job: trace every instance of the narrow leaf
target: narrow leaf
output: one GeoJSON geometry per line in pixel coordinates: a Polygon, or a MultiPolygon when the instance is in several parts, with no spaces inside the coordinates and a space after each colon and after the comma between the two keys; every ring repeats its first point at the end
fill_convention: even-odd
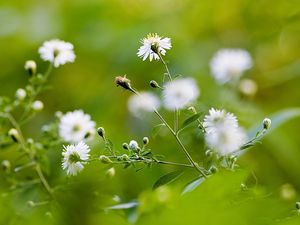
{"type": "Polygon", "coordinates": [[[153,186],[153,190],[156,189],[161,186],[164,185],[171,183],[178,179],[183,173],[183,171],[181,170],[177,170],[179,171],[174,171],[166,174],[158,179],[153,186]]]}
{"type": "Polygon", "coordinates": [[[197,177],[199,178],[195,179],[189,183],[185,186],[182,192],[182,196],[183,195],[192,191],[196,189],[205,179],[202,177],[197,177]]]}
{"type": "Polygon", "coordinates": [[[203,113],[199,113],[195,114],[186,119],[183,123],[181,127],[181,129],[183,129],[189,125],[190,124],[197,120],[201,115],[203,113]]]}

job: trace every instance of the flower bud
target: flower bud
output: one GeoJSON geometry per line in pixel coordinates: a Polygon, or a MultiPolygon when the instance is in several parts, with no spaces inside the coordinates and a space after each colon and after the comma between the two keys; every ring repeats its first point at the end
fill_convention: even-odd
{"type": "Polygon", "coordinates": [[[250,97],[255,95],[258,89],[256,82],[250,79],[244,79],[240,81],[239,86],[239,88],[238,86],[240,92],[245,95],[250,97]]]}
{"type": "Polygon", "coordinates": [[[137,142],[135,140],[131,140],[129,144],[129,149],[133,151],[137,151],[139,147],[137,142]]]}
{"type": "Polygon", "coordinates": [[[297,210],[300,210],[300,202],[296,202],[296,204],[295,205],[297,210]]]}
{"type": "Polygon", "coordinates": [[[20,139],[19,133],[15,128],[11,128],[8,133],[8,134],[12,139],[14,142],[18,142],[20,139]]]}
{"type": "Polygon", "coordinates": [[[126,78],[126,74],[124,77],[120,76],[118,76],[115,78],[115,82],[117,86],[120,86],[127,90],[131,90],[132,91],[130,80],[126,78]]]}
{"type": "Polygon", "coordinates": [[[31,108],[35,111],[41,111],[43,108],[44,107],[43,102],[42,102],[38,100],[37,100],[32,103],[31,108]]]}
{"type": "Polygon", "coordinates": [[[56,111],[55,113],[55,117],[59,119],[63,116],[63,113],[60,111],[56,111]]]}
{"type": "Polygon", "coordinates": [[[27,95],[25,90],[21,88],[17,89],[15,96],[16,96],[16,99],[20,100],[20,101],[25,99],[26,95],[27,95]]]}
{"type": "Polygon", "coordinates": [[[28,201],[27,204],[29,207],[35,207],[37,205],[32,201],[28,201]]]}
{"type": "Polygon", "coordinates": [[[196,107],[191,106],[187,109],[190,110],[193,114],[197,114],[197,112],[195,108],[196,107]]]}
{"type": "Polygon", "coordinates": [[[1,166],[4,172],[9,173],[11,168],[11,165],[9,160],[3,160],[1,164],[1,166]]]}
{"type": "Polygon", "coordinates": [[[212,150],[208,149],[205,153],[206,156],[208,157],[212,157],[214,153],[212,150]]]}
{"type": "Polygon", "coordinates": [[[215,174],[218,170],[218,168],[214,166],[211,166],[210,170],[209,171],[213,174],[215,174]]]}
{"type": "Polygon", "coordinates": [[[30,60],[29,60],[25,62],[25,66],[24,67],[27,72],[28,70],[29,75],[31,75],[31,76],[35,74],[36,72],[37,66],[35,62],[36,61],[30,60]]]}
{"type": "Polygon", "coordinates": [[[158,83],[154,80],[151,80],[150,82],[150,86],[153,88],[159,88],[160,87],[158,83]]]}
{"type": "Polygon", "coordinates": [[[266,131],[267,130],[271,127],[271,119],[267,118],[266,117],[263,121],[263,127],[266,131]]]}
{"type": "Polygon", "coordinates": [[[128,161],[130,159],[128,155],[126,154],[124,154],[119,158],[123,161],[128,161]]]}
{"type": "Polygon", "coordinates": [[[105,155],[101,155],[99,158],[100,161],[105,164],[109,164],[113,162],[106,156],[105,155]]]}
{"type": "Polygon", "coordinates": [[[99,127],[97,130],[98,133],[100,137],[104,138],[105,136],[105,131],[103,127],[99,127]]]}
{"type": "Polygon", "coordinates": [[[106,171],[106,176],[109,178],[111,178],[115,176],[116,172],[114,167],[112,167],[106,171]]]}
{"type": "Polygon", "coordinates": [[[128,150],[129,149],[129,145],[127,143],[123,143],[122,145],[123,149],[128,150]]]}
{"type": "Polygon", "coordinates": [[[144,137],[143,140],[143,144],[146,145],[149,143],[149,138],[148,137],[144,137]]]}

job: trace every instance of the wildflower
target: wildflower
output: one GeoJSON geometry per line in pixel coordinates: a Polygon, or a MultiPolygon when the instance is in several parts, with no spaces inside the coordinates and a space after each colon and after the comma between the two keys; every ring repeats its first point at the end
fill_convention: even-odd
{"type": "Polygon", "coordinates": [[[135,140],[131,140],[129,144],[129,149],[133,151],[137,151],[139,148],[138,144],[135,140]]]}
{"type": "Polygon", "coordinates": [[[240,78],[242,76],[243,72],[251,68],[252,66],[252,60],[250,55],[247,51],[240,49],[221,49],[215,54],[210,63],[211,71],[214,77],[218,83],[223,84],[232,80],[240,78]]]}
{"type": "Polygon", "coordinates": [[[208,146],[216,151],[221,155],[226,155],[231,153],[237,150],[244,144],[246,139],[246,135],[244,131],[240,128],[232,127],[221,127],[216,130],[212,131],[214,132],[205,133],[205,140],[208,146]]]}
{"type": "Polygon", "coordinates": [[[209,115],[204,116],[204,120],[203,125],[207,133],[213,132],[218,129],[224,127],[232,127],[237,128],[238,126],[238,122],[236,117],[231,113],[227,112],[224,110],[219,110],[212,108],[209,111],[209,115]]]}
{"type": "Polygon", "coordinates": [[[163,94],[164,100],[163,98],[165,109],[171,110],[180,109],[184,108],[194,101],[196,100],[200,93],[200,91],[198,88],[195,80],[191,78],[182,78],[167,83],[164,87],[163,94]]]}
{"type": "Polygon", "coordinates": [[[31,106],[34,111],[41,111],[44,107],[44,106],[43,102],[42,102],[38,100],[37,100],[33,102],[31,106]]]}
{"type": "Polygon", "coordinates": [[[25,90],[21,88],[19,88],[18,90],[17,88],[16,95],[15,93],[16,99],[17,99],[21,101],[25,99],[26,95],[27,95],[25,90]]]}
{"type": "Polygon", "coordinates": [[[96,125],[94,121],[92,121],[90,115],[86,114],[81,110],[75,110],[75,111],[67,113],[60,118],[59,129],[59,134],[65,141],[73,143],[77,143],[83,140],[88,136],[90,136],[89,137],[95,133],[95,125],[96,125]]]}
{"type": "Polygon", "coordinates": [[[76,56],[75,55],[73,50],[73,46],[71,43],[55,39],[56,40],[52,40],[44,42],[42,46],[38,50],[42,59],[49,62],[53,63],[54,67],[58,67],[65,64],[69,62],[74,62],[76,56]]]}
{"type": "Polygon", "coordinates": [[[151,62],[153,60],[151,59],[157,60],[161,59],[160,58],[159,54],[164,55],[165,55],[166,51],[172,47],[171,44],[171,39],[169,38],[163,38],[159,36],[155,33],[156,34],[148,34],[146,38],[142,39],[141,44],[142,42],[142,46],[139,49],[137,55],[143,59],[144,62],[148,56],[151,62]]]}
{"type": "Polygon", "coordinates": [[[78,144],[74,145],[69,145],[65,147],[64,146],[64,150],[62,154],[63,155],[63,159],[62,166],[64,170],[66,170],[68,175],[75,175],[82,170],[83,170],[84,166],[89,158],[89,154],[90,150],[89,146],[87,145],[83,142],[79,142],[78,144]]]}
{"type": "Polygon", "coordinates": [[[133,95],[129,98],[128,103],[128,108],[129,110],[134,116],[138,117],[142,117],[143,113],[148,112],[152,112],[160,108],[160,101],[157,96],[149,92],[140,92],[140,94],[138,95],[133,95]]]}

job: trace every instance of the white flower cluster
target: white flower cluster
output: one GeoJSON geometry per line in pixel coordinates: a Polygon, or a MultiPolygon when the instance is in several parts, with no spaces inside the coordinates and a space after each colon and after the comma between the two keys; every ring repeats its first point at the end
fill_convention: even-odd
{"type": "Polygon", "coordinates": [[[76,57],[73,50],[73,46],[71,43],[55,39],[56,40],[52,40],[44,42],[42,46],[38,50],[42,59],[49,62],[53,63],[54,67],[58,67],[65,64],[69,62],[74,62],[74,61],[76,57]]]}
{"type": "Polygon", "coordinates": [[[152,59],[157,60],[161,59],[160,58],[158,54],[165,55],[166,51],[172,47],[171,44],[171,39],[169,38],[162,38],[155,33],[156,34],[148,34],[147,37],[142,40],[142,45],[139,49],[137,55],[143,59],[144,62],[149,56],[150,61],[152,61],[152,59]]]}
{"type": "Polygon", "coordinates": [[[213,108],[209,110],[209,115],[206,115],[204,119],[203,125],[206,131],[205,136],[205,140],[208,146],[219,153],[221,155],[227,155],[237,150],[245,143],[246,139],[246,135],[244,131],[239,127],[237,119],[232,113],[229,113],[224,110],[217,110],[213,108]]]}
{"type": "Polygon", "coordinates": [[[84,141],[91,137],[95,134],[95,122],[91,120],[90,115],[86,114],[81,110],[75,110],[75,111],[67,113],[60,118],[59,129],[59,134],[64,140],[73,144],[69,145],[64,148],[63,154],[63,159],[62,166],[64,170],[66,170],[68,175],[75,175],[83,169],[86,162],[89,158],[89,154],[88,154],[90,150],[88,145],[83,142],[84,141]]]}
{"type": "Polygon", "coordinates": [[[218,83],[222,84],[239,79],[243,74],[244,72],[252,67],[252,59],[250,55],[247,51],[240,49],[221,49],[215,54],[210,63],[211,72],[218,83]]]}

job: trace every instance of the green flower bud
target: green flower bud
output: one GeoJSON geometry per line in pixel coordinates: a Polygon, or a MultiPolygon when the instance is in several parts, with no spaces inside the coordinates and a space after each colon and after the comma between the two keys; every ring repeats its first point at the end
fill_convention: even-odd
{"type": "Polygon", "coordinates": [[[3,160],[1,164],[1,166],[4,172],[9,173],[11,169],[11,164],[9,160],[3,160]]]}
{"type": "Polygon", "coordinates": [[[115,176],[116,172],[114,167],[111,168],[106,171],[106,176],[109,178],[111,178],[115,176]]]}
{"type": "Polygon", "coordinates": [[[131,82],[130,80],[126,78],[126,74],[124,77],[120,76],[118,76],[115,78],[115,82],[117,86],[120,86],[127,90],[129,90],[133,91],[133,89],[131,87],[131,82]]]}
{"type": "Polygon", "coordinates": [[[271,119],[267,118],[266,117],[263,121],[263,127],[266,131],[267,130],[271,127],[271,119]]]}
{"type": "Polygon", "coordinates": [[[111,158],[106,157],[108,156],[103,155],[102,154],[99,158],[100,161],[105,164],[110,164],[113,162],[109,159],[111,158]]]}
{"type": "Polygon", "coordinates": [[[214,166],[211,166],[210,170],[209,171],[213,174],[217,173],[218,172],[218,168],[214,166]]]}
{"type": "Polygon", "coordinates": [[[8,134],[12,139],[14,142],[18,142],[20,139],[19,133],[15,128],[11,128],[8,133],[8,134]]]}
{"type": "Polygon", "coordinates": [[[24,67],[27,72],[28,70],[29,75],[31,75],[31,76],[35,74],[37,69],[37,65],[36,65],[35,61],[31,60],[29,60],[25,62],[25,66],[24,67]]]}
{"type": "Polygon", "coordinates": [[[212,150],[208,149],[205,153],[206,156],[208,157],[212,157],[214,153],[212,150]]]}
{"type": "Polygon", "coordinates": [[[143,144],[146,145],[149,143],[149,138],[148,137],[144,137],[143,140],[143,144]]]}
{"type": "Polygon", "coordinates": [[[297,210],[300,210],[300,202],[296,202],[296,204],[295,205],[297,210]]]}
{"type": "Polygon", "coordinates": [[[122,145],[123,149],[128,150],[129,149],[129,145],[127,143],[123,143],[122,145]]]}
{"type": "Polygon", "coordinates": [[[159,88],[160,87],[158,83],[154,80],[151,80],[150,82],[150,86],[153,88],[159,88]]]}
{"type": "Polygon", "coordinates": [[[100,137],[104,138],[105,136],[105,131],[103,127],[99,127],[97,130],[98,133],[100,137]]]}
{"type": "Polygon", "coordinates": [[[123,161],[129,161],[130,158],[129,157],[127,154],[124,154],[119,158],[123,161]]]}

